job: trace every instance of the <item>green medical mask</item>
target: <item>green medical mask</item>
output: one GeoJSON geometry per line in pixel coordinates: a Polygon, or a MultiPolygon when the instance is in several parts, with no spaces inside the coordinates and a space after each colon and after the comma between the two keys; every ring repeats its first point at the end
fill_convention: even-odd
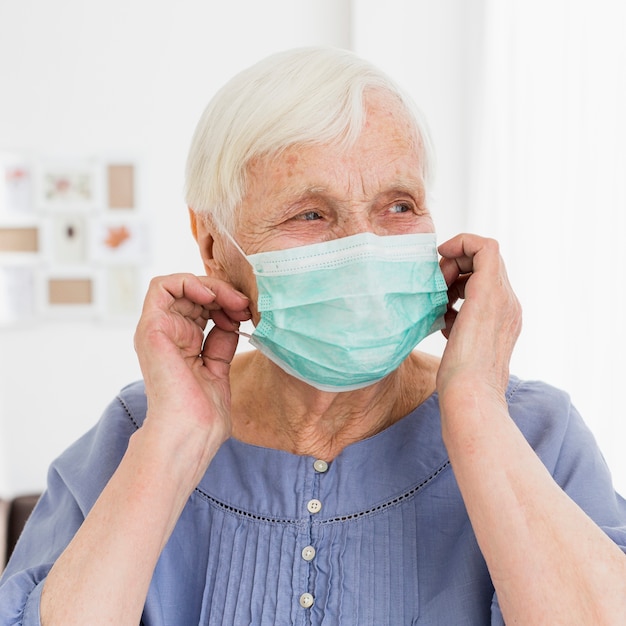
{"type": "Polygon", "coordinates": [[[444,326],[443,318],[448,300],[446,283],[439,267],[435,235],[431,233],[379,236],[367,232],[325,242],[246,256],[236,242],[232,241],[252,266],[257,281],[260,321],[250,338],[250,343],[285,371],[319,390],[337,392],[358,389],[375,383],[396,369],[423,338],[444,326]]]}

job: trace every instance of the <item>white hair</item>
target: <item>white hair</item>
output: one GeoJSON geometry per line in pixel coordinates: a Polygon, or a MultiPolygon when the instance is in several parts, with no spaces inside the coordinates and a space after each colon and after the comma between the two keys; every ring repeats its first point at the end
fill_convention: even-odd
{"type": "Polygon", "coordinates": [[[383,91],[398,99],[414,124],[417,135],[423,146],[423,175],[427,188],[432,175],[433,151],[424,120],[411,99],[382,71],[348,51],[326,47],[309,47],[290,50],[272,55],[237,74],[216,93],[201,116],[192,140],[186,168],[186,203],[197,215],[210,215],[216,227],[234,233],[236,209],[246,193],[246,166],[255,158],[276,155],[288,147],[299,144],[321,144],[338,143],[349,147],[359,137],[364,121],[364,93],[369,90],[383,91]]]}

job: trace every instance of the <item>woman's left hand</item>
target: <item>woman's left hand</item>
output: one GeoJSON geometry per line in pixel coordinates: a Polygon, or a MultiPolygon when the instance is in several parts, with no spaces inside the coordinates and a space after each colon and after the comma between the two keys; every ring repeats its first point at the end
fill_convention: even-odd
{"type": "Polygon", "coordinates": [[[439,369],[437,383],[440,396],[453,389],[464,390],[487,385],[503,395],[508,382],[510,357],[521,328],[521,307],[509,283],[497,241],[469,234],[460,234],[438,247],[442,258],[440,266],[449,289],[449,302],[444,333],[448,341],[439,369]],[[464,300],[461,310],[453,308],[459,300],[464,300]]]}
{"type": "Polygon", "coordinates": [[[626,612],[626,558],[621,550],[567,494],[555,481],[509,414],[505,394],[508,382],[510,357],[521,328],[521,308],[511,289],[496,241],[463,233],[440,246],[441,267],[449,289],[450,302],[444,334],[448,337],[437,378],[443,440],[478,543],[485,558],[506,624],[623,624],[626,612]],[[465,300],[459,312],[451,307],[460,299],[465,300]]]}

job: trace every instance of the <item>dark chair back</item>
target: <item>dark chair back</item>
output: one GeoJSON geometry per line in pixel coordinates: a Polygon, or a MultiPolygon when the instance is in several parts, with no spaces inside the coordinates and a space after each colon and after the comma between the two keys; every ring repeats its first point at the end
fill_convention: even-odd
{"type": "Polygon", "coordinates": [[[0,500],[0,571],[4,568],[10,557],[25,524],[40,496],[40,494],[19,495],[11,500],[0,500]]]}

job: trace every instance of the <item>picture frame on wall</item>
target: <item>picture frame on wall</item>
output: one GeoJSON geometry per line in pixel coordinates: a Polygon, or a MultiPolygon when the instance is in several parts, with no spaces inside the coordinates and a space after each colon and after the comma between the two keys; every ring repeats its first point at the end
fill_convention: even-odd
{"type": "Polygon", "coordinates": [[[9,153],[0,151],[0,299],[0,327],[11,326],[25,319],[66,321],[83,320],[113,321],[134,318],[140,311],[144,293],[143,272],[149,260],[149,225],[141,205],[137,160],[126,155],[74,156],[45,154],[9,153]]]}
{"type": "Polygon", "coordinates": [[[31,265],[9,264],[0,266],[0,327],[20,325],[31,322],[36,319],[37,311],[37,282],[36,269],[31,265]]]}
{"type": "Polygon", "coordinates": [[[102,165],[97,159],[62,159],[42,159],[37,162],[34,169],[34,179],[35,203],[37,208],[44,211],[61,211],[80,210],[87,211],[101,209],[105,206],[102,165]]]}
{"type": "Polygon", "coordinates": [[[88,250],[89,242],[89,221],[84,214],[77,212],[61,212],[45,219],[44,238],[44,244],[43,249],[48,263],[56,265],[82,265],[88,262],[89,258],[88,250]]]}
{"type": "Polygon", "coordinates": [[[130,217],[112,217],[108,215],[92,221],[90,248],[91,261],[107,264],[144,264],[148,254],[148,227],[145,221],[130,217]]]}
{"type": "Polygon", "coordinates": [[[11,260],[11,257],[34,260],[38,259],[41,252],[42,246],[40,225],[35,222],[27,221],[13,221],[6,223],[0,223],[0,262],[5,263],[11,260]]]}
{"type": "Polygon", "coordinates": [[[0,220],[15,218],[22,219],[32,217],[34,210],[33,175],[33,168],[27,157],[18,154],[0,153],[0,220]]]}
{"type": "Polygon", "coordinates": [[[103,269],[99,282],[102,303],[101,312],[105,319],[109,320],[132,319],[134,320],[143,298],[141,287],[142,280],[141,271],[136,265],[113,265],[103,269]]]}
{"type": "Polygon", "coordinates": [[[137,206],[137,187],[136,183],[137,173],[137,164],[121,159],[114,162],[109,162],[106,168],[106,187],[107,209],[114,211],[122,210],[134,210],[137,206]]]}
{"type": "Polygon", "coordinates": [[[67,319],[93,318],[99,315],[101,302],[99,296],[100,292],[98,272],[88,268],[64,269],[53,268],[41,273],[41,280],[38,286],[38,292],[39,310],[44,318],[53,319],[67,319]]]}

